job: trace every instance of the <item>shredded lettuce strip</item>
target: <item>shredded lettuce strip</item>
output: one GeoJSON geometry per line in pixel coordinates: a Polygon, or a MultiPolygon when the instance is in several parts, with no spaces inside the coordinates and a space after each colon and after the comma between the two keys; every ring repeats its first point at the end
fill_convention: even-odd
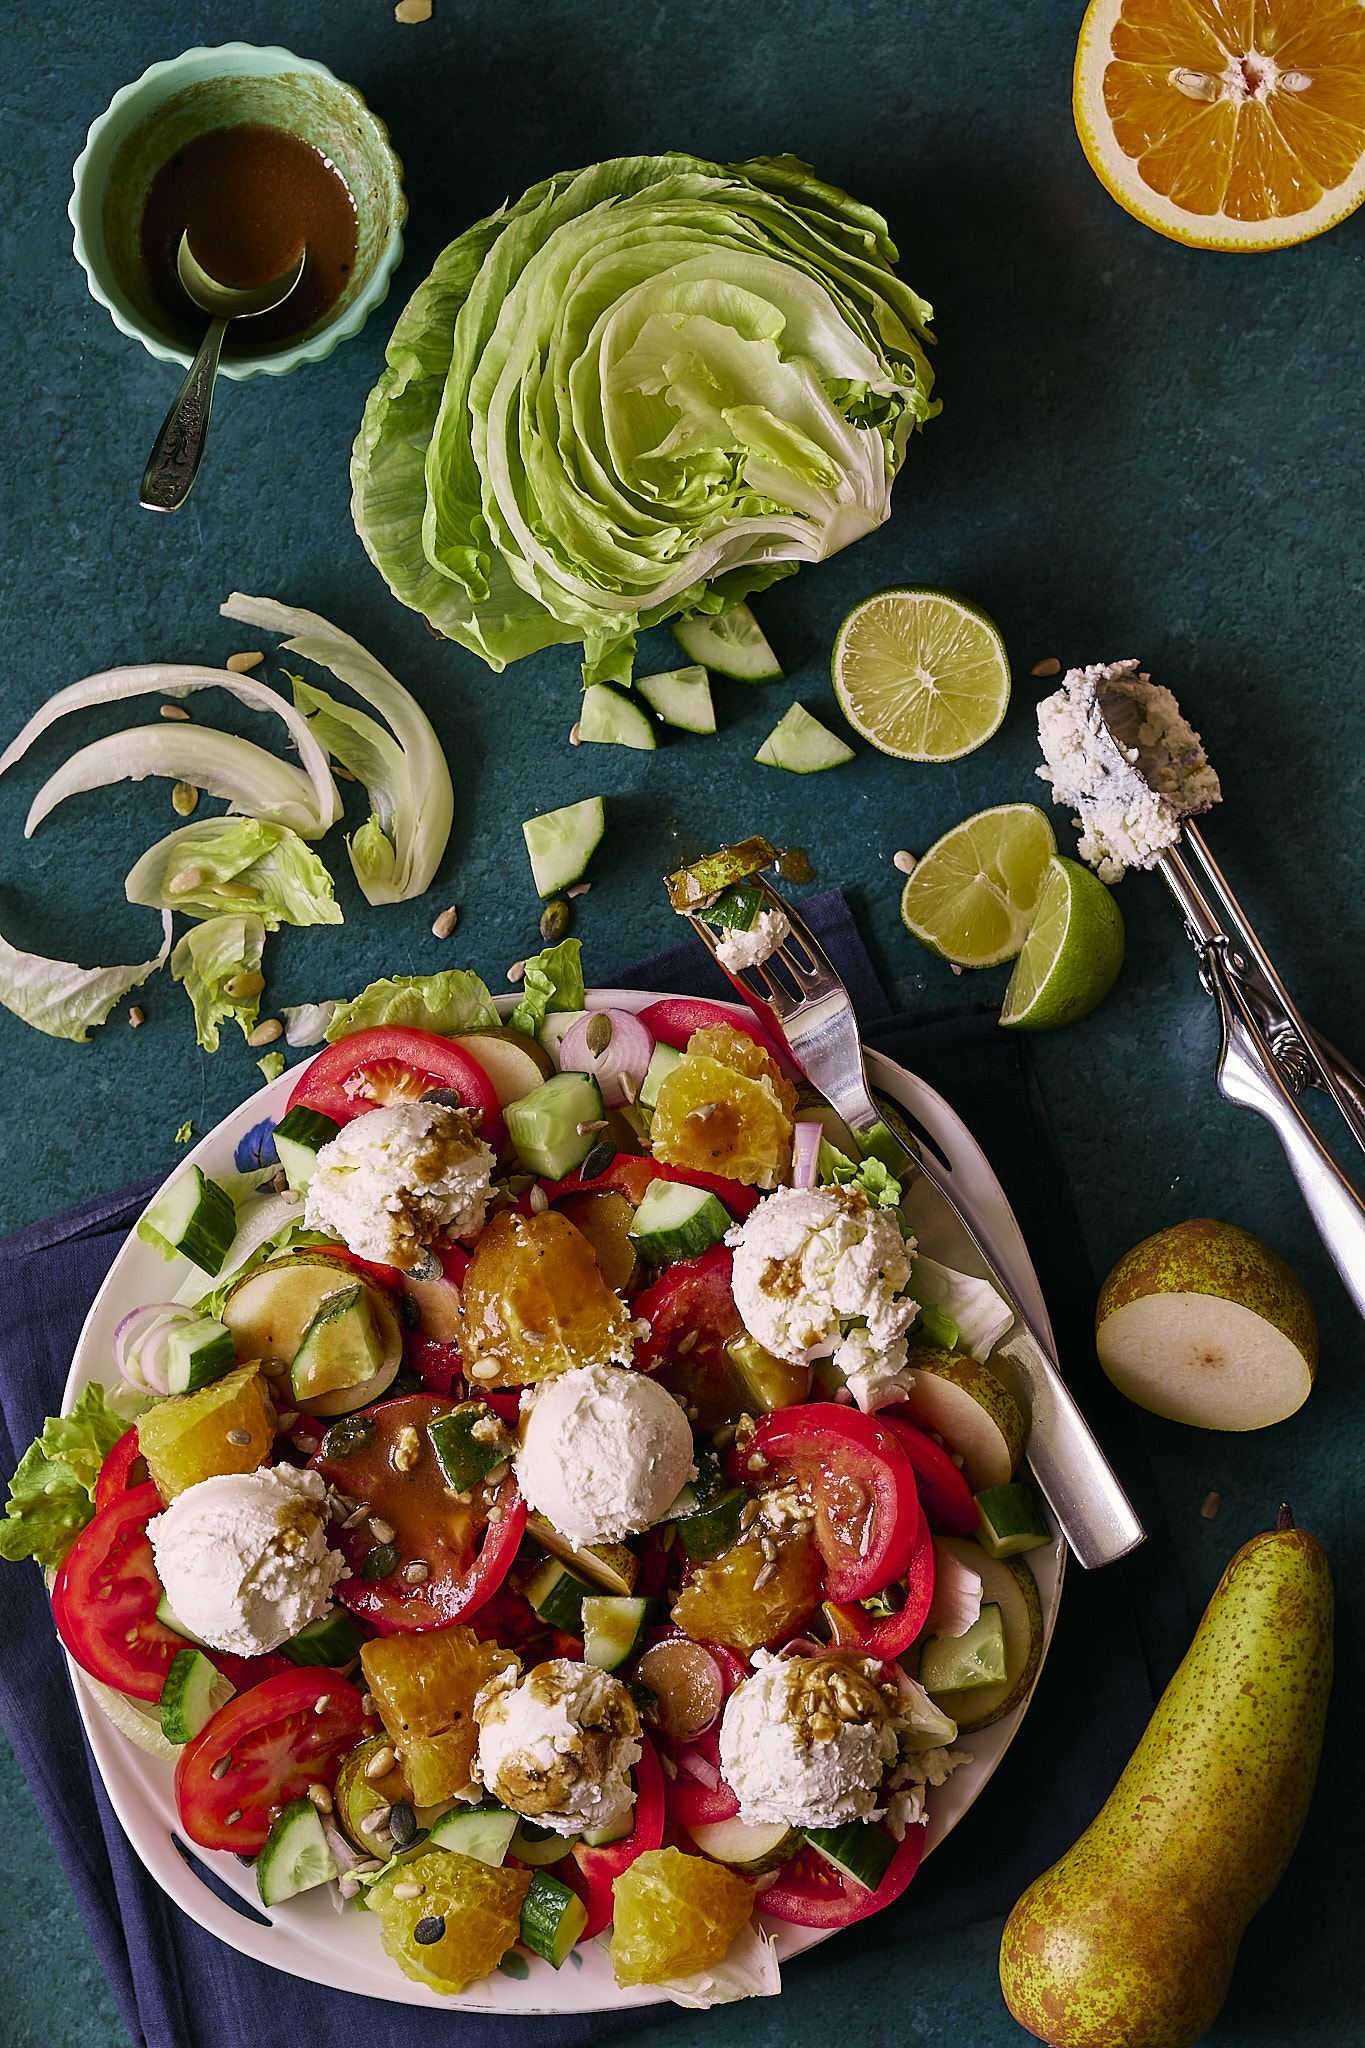
{"type": "Polygon", "coordinates": [[[95,742],[78,752],[42,786],[29,811],[25,836],[66,796],[122,780],[161,775],[188,781],[212,795],[229,799],[234,812],[287,826],[306,838],[319,837],[341,817],[341,803],[325,754],[301,713],[269,688],[230,671],[174,664],[153,664],[98,673],[57,692],[38,710],[0,756],[0,774],[17,762],[41,733],[65,714],[149,693],[178,698],[206,688],[223,688],[253,710],[272,712],[283,720],[299,749],[302,770],[283,762],[248,740],[194,723],[137,727],[95,742]]]}
{"type": "Polygon", "coordinates": [[[170,963],[173,978],[183,983],[194,1007],[197,1041],[207,1051],[219,1049],[219,1024],[229,1017],[235,1020],[246,1038],[254,1030],[261,996],[233,997],[224,985],[242,973],[259,972],[265,935],[263,919],[252,913],[214,916],[192,927],[176,945],[170,963]]]}
{"type": "Polygon", "coordinates": [[[334,1000],[327,1000],[320,1003],[281,1007],[281,1014],[286,1021],[285,1039],[292,1048],[304,1047],[324,1042],[329,1024],[340,1005],[334,1000]]]}
{"type": "Polygon", "coordinates": [[[581,962],[581,942],[575,938],[568,938],[524,962],[523,995],[509,1018],[510,1027],[538,1039],[549,1010],[572,1012],[585,1009],[585,993],[581,962]]]}
{"type": "Polygon", "coordinates": [[[285,923],[300,926],[341,924],[344,918],[334,899],[331,878],[318,856],[286,827],[250,818],[219,817],[196,821],[167,836],[145,852],[124,880],[128,900],[205,919],[219,917],[231,908],[254,914],[271,933],[285,923]],[[172,889],[171,883],[197,870],[204,879],[191,888],[172,889]],[[240,894],[243,889],[255,891],[254,897],[240,894]]]}
{"type": "Polygon", "coordinates": [[[910,1291],[918,1303],[942,1310],[957,1325],[956,1347],[981,1362],[1015,1321],[1012,1309],[988,1281],[954,1270],[924,1255],[913,1256],[910,1291]]]}
{"type": "Polygon", "coordinates": [[[101,1384],[92,1381],[79,1396],[69,1417],[45,1419],[42,1435],[27,1449],[10,1482],[5,1517],[0,1520],[0,1557],[13,1561],[32,1556],[44,1569],[59,1566],[79,1531],[93,1518],[95,1489],[102,1463],[129,1425],[107,1406],[101,1384]]]}
{"type": "Polygon", "coordinates": [[[326,668],[386,719],[394,738],[368,717],[303,683],[295,683],[295,701],[317,740],[365,786],[373,809],[368,823],[347,845],[358,885],[372,905],[410,900],[428,889],[448,843],[453,817],[453,791],[447,762],[433,727],[409,691],[355,640],[316,614],[235,591],[221,608],[223,615],[263,630],[288,635],[285,650],[326,668]]]}
{"type": "Polygon", "coordinates": [[[88,1044],[90,1027],[102,1025],[117,1002],[145,981],[164,964],[171,948],[172,920],[168,910],[163,912],[163,944],[157,956],[138,965],[86,968],[21,951],[0,937],[0,1003],[19,1018],[49,1035],[88,1044]]]}
{"type": "Polygon", "coordinates": [[[480,978],[470,970],[451,969],[426,977],[399,976],[372,983],[350,1002],[337,1005],[325,1034],[329,1043],[381,1025],[416,1028],[447,1037],[501,1025],[501,1020],[490,992],[480,978]]]}

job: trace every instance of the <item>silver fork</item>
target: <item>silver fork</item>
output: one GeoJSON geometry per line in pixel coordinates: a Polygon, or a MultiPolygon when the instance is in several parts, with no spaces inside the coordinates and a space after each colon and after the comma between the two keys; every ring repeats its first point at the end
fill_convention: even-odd
{"type": "MultiPolygon", "coordinates": [[[[885,1122],[871,1095],[852,1001],[831,961],[798,913],[760,875],[750,875],[744,884],[761,890],[764,909],[779,911],[789,930],[764,964],[734,973],[718,961],[732,983],[765,1023],[776,1022],[795,1062],[861,1141],[867,1140],[903,1184],[921,1176],[933,1186],[973,1246],[985,1274],[1013,1312],[1014,1325],[991,1354],[992,1366],[1004,1366],[1014,1391],[1023,1398],[1030,1423],[1027,1453],[1032,1470],[1072,1551],[1084,1567],[1097,1567],[1123,1556],[1144,1540],[1144,1529],[1063,1380],[1054,1358],[1028,1321],[931,1156],[910,1153],[885,1122]]],[[[696,913],[688,913],[696,934],[715,958],[721,936],[696,913]]]]}

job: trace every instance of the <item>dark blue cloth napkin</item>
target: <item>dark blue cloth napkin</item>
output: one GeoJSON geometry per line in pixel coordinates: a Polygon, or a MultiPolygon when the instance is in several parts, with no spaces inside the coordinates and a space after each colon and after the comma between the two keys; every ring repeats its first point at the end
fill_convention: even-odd
{"type": "MultiPolygon", "coordinates": [[[[1135,1556],[1094,1575],[1071,1566],[1051,1649],[1029,1714],[988,1789],[898,1905],[838,1937],[865,1953],[1005,1911],[1030,1879],[1064,1851],[1106,1798],[1189,1638],[1188,1617],[1145,1460],[1130,1419],[1096,1364],[1089,1324],[1095,1289],[1026,1049],[982,1004],[893,1017],[841,894],[830,891],[802,908],[852,991],[867,1043],[922,1075],[954,1105],[988,1153],[1019,1219],[1047,1299],[1066,1373],[1151,1535],[1135,1556]]],[[[639,2023],[634,2013],[521,2018],[422,2009],[345,1994],[276,1972],[226,1947],[185,1917],[139,1863],[111,1810],[83,1737],[38,1570],[0,1565],[0,1718],[54,1841],[135,2048],[261,2048],[261,2043],[325,2041],[334,2048],[569,2048],[623,2034],[639,2023]]],[[[0,1405],[12,1468],[58,1403],[84,1314],[130,1226],[158,1184],[150,1180],[36,1225],[0,1243],[0,1405]]],[[[606,984],[729,997],[731,989],[698,945],[692,943],[602,981],[606,984]]],[[[820,1968],[820,1951],[792,1968],[820,1968]]]]}

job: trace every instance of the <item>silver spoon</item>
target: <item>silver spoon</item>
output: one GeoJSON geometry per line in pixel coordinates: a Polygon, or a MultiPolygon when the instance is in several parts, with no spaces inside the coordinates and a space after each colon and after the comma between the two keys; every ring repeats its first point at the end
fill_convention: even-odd
{"type": "Polygon", "coordinates": [[[218,364],[227,325],[232,319],[260,315],[277,307],[293,292],[303,274],[307,254],[306,245],[287,273],[258,286],[240,289],[223,285],[208,274],[193,256],[187,231],[181,236],[175,268],[183,290],[195,305],[213,318],[163,423],[146,466],[140,492],[141,508],[169,513],[183,505],[196,478],[206,440],[218,364]]]}

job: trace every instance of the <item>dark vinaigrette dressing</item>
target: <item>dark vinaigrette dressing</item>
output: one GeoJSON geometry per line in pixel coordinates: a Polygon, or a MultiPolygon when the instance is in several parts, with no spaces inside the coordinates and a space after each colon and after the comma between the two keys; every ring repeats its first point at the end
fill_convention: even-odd
{"type": "Polygon", "coordinates": [[[207,317],[189,301],[176,275],[176,255],[182,235],[188,228],[191,248],[201,267],[222,284],[243,287],[266,283],[288,271],[306,241],[307,259],[302,278],[288,300],[271,312],[231,322],[227,331],[225,353],[254,353],[288,342],[324,315],[342,293],[355,260],[358,232],[354,203],[343,179],[322,152],[289,132],[257,123],[212,130],[189,143],[159,170],[147,194],[139,229],[142,258],[154,293],[168,312],[189,328],[202,332],[207,317]]]}

